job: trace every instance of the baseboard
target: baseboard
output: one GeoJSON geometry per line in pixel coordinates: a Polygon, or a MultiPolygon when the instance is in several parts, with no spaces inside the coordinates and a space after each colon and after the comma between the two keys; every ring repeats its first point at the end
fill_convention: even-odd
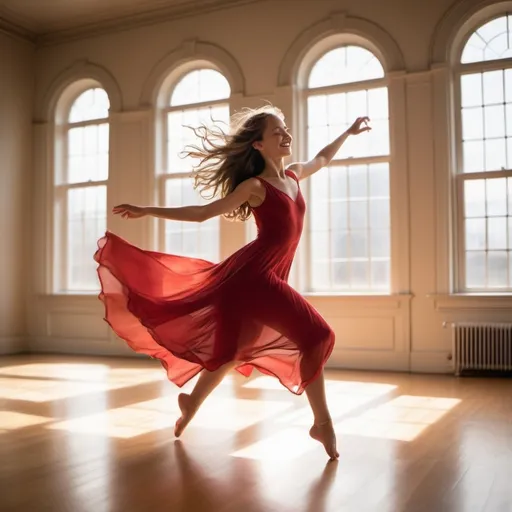
{"type": "Polygon", "coordinates": [[[25,338],[21,337],[0,337],[0,355],[6,355],[26,353],[27,349],[27,344],[25,338]]]}
{"type": "Polygon", "coordinates": [[[67,355],[106,356],[138,357],[139,355],[130,349],[128,345],[120,340],[101,339],[99,340],[74,338],[76,339],[50,338],[40,337],[42,338],[32,338],[29,343],[29,353],[49,353],[67,355]]]}
{"type": "Polygon", "coordinates": [[[409,372],[409,354],[405,352],[383,351],[374,351],[368,350],[364,351],[346,350],[339,349],[334,351],[325,368],[338,369],[359,370],[409,372]]]}
{"type": "Polygon", "coordinates": [[[411,354],[411,373],[422,373],[453,374],[453,370],[450,359],[448,359],[449,353],[448,351],[437,351],[433,352],[429,351],[413,351],[411,354]]]}

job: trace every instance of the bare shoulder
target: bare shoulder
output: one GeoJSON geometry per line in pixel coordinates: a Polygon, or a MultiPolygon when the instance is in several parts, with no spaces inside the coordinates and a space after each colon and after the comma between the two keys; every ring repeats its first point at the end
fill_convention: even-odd
{"type": "Polygon", "coordinates": [[[301,178],[303,171],[303,167],[304,167],[303,163],[298,162],[294,162],[287,166],[287,169],[293,172],[299,180],[301,178]]]}

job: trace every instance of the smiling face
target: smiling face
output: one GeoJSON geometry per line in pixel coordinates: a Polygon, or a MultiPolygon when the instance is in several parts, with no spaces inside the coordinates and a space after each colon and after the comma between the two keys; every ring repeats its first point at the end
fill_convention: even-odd
{"type": "Polygon", "coordinates": [[[280,118],[272,114],[267,117],[266,124],[263,134],[262,140],[253,143],[253,147],[259,151],[265,159],[269,159],[274,160],[290,156],[292,151],[292,138],[284,121],[280,118]]]}

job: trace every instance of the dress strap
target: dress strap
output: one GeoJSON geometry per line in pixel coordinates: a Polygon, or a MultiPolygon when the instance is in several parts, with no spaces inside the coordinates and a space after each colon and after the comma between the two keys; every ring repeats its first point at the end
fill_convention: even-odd
{"type": "Polygon", "coordinates": [[[299,181],[298,178],[294,171],[290,170],[291,169],[286,169],[285,172],[288,176],[292,177],[297,183],[298,185],[299,181]]]}

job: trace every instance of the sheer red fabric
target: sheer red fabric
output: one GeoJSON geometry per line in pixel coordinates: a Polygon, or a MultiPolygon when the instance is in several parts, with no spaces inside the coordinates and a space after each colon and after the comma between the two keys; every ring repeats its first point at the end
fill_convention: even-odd
{"type": "MultiPolygon", "coordinates": [[[[296,200],[260,177],[266,189],[266,197],[261,205],[253,209],[258,231],[258,238],[218,264],[198,259],[142,250],[110,232],[100,239],[95,255],[101,287],[100,297],[105,307],[105,319],[117,335],[135,351],[159,359],[166,370],[169,380],[181,387],[203,369],[212,371],[229,361],[241,362],[236,369],[248,377],[254,368],[265,374],[274,376],[292,393],[299,394],[319,375],[332,351],[334,343],[333,331],[315,309],[297,292],[286,283],[302,230],[306,204],[299,188],[296,200]]],[[[294,172],[287,171],[288,175],[298,182],[294,172]]]]}

